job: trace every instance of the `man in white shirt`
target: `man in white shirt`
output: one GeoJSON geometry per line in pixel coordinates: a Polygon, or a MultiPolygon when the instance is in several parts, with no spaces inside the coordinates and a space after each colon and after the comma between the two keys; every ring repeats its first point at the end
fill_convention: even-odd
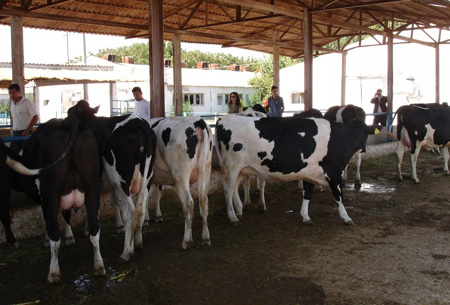
{"type": "MultiPolygon", "coordinates": [[[[38,119],[39,119],[35,108],[31,101],[23,96],[21,96],[21,90],[19,84],[11,84],[8,88],[11,101],[10,109],[11,115],[11,136],[17,137],[22,136],[28,136],[31,134],[33,126],[37,123],[38,119]]],[[[18,153],[22,150],[26,141],[12,141],[10,147],[13,150],[18,153]]]]}
{"type": "Polygon", "coordinates": [[[147,119],[150,118],[150,103],[142,97],[142,91],[140,87],[134,87],[132,90],[133,95],[135,99],[134,112],[134,114],[138,117],[147,119]]]}

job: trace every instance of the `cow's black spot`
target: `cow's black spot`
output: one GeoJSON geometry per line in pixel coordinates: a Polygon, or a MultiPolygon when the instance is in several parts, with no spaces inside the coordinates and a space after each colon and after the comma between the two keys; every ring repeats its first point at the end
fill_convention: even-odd
{"type": "MultiPolygon", "coordinates": [[[[255,122],[255,128],[260,131],[259,137],[265,139],[271,143],[275,143],[272,151],[268,153],[268,157],[262,160],[261,165],[268,167],[270,172],[280,172],[283,174],[295,173],[306,167],[308,164],[302,160],[310,157],[314,152],[316,148],[316,142],[314,138],[318,133],[318,128],[315,122],[312,120],[295,117],[290,118],[263,118],[255,122]],[[270,160],[270,154],[272,157],[270,160]]],[[[263,155],[259,154],[260,158],[263,155]]]]}
{"type": "MultiPolygon", "coordinates": [[[[226,150],[229,150],[229,141],[230,143],[232,133],[231,130],[225,130],[222,124],[216,124],[216,131],[217,139],[219,143],[223,143],[225,146],[226,150]]],[[[220,144],[219,146],[219,153],[220,151],[220,144]]]]}
{"type": "Polygon", "coordinates": [[[267,155],[267,153],[263,151],[264,152],[258,152],[258,154],[257,154],[260,159],[263,160],[267,155]]]}
{"type": "Polygon", "coordinates": [[[242,150],[243,146],[241,143],[238,143],[233,146],[233,150],[236,152],[242,150]]]}
{"type": "Polygon", "coordinates": [[[161,122],[166,118],[162,118],[158,120],[151,125],[151,127],[152,129],[156,127],[160,122],[161,122]]]}
{"type": "Polygon", "coordinates": [[[166,128],[162,133],[162,139],[166,147],[167,147],[168,144],[170,139],[171,132],[171,128],[169,127],[170,128],[166,128]]]}
{"type": "Polygon", "coordinates": [[[186,137],[187,152],[190,159],[194,158],[197,144],[198,143],[198,139],[195,131],[192,127],[190,127],[185,130],[186,137]]]}

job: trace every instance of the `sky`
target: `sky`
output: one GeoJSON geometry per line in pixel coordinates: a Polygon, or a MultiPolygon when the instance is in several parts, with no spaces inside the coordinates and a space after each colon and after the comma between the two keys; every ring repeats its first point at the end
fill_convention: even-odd
{"type": "MultiPolygon", "coordinates": [[[[83,34],[77,33],[24,28],[24,59],[25,63],[43,63],[52,64],[64,63],[71,59],[83,56],[83,34]]],[[[122,37],[88,34],[86,34],[86,53],[88,57],[91,53],[96,54],[100,49],[113,48],[124,46],[129,46],[135,43],[145,43],[146,39],[126,39],[122,37]]],[[[206,52],[216,53],[220,52],[239,56],[261,58],[269,55],[264,53],[248,51],[236,48],[223,48],[219,45],[194,44],[182,43],[182,49],[187,51],[196,49],[206,52]]],[[[9,26],[0,25],[0,62],[11,62],[11,34],[9,26]]]]}

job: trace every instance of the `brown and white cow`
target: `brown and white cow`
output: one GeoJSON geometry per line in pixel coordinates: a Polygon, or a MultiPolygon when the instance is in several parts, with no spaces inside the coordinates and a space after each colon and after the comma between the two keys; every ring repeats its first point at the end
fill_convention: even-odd
{"type": "Polygon", "coordinates": [[[348,215],[343,204],[342,179],[343,171],[354,154],[365,149],[368,134],[375,133],[377,127],[369,126],[358,120],[346,125],[315,118],[308,119],[296,117],[286,118],[260,118],[237,116],[225,116],[217,121],[216,130],[219,159],[224,177],[224,186],[229,219],[234,225],[239,222],[238,216],[242,215],[242,206],[233,207],[233,197],[241,176],[250,174],[258,176],[266,181],[295,181],[303,178],[305,189],[301,211],[304,223],[312,222],[308,214],[308,205],[313,193],[314,184],[330,186],[339,211],[340,216],[346,224],[354,224],[348,215]]]}

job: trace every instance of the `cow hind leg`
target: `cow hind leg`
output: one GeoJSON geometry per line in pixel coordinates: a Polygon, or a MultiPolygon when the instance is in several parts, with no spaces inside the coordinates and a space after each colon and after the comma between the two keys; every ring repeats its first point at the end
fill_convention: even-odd
{"type": "Polygon", "coordinates": [[[194,203],[191,195],[189,190],[189,186],[182,183],[176,183],[175,187],[180,200],[182,205],[183,212],[185,219],[185,228],[184,235],[182,243],[182,248],[186,250],[191,247],[193,243],[192,232],[192,223],[194,212],[194,203]]]}
{"type": "Polygon", "coordinates": [[[264,191],[265,193],[265,181],[262,179],[258,177],[257,178],[257,187],[258,185],[260,186],[256,188],[259,188],[259,209],[258,207],[259,212],[266,212],[265,196],[264,191]]]}
{"type": "Polygon", "coordinates": [[[64,210],[60,213],[62,214],[65,221],[65,245],[69,246],[75,244],[75,240],[74,238],[72,229],[70,224],[71,214],[71,210],[64,210]]]}
{"type": "Polygon", "coordinates": [[[205,246],[210,246],[211,244],[209,231],[207,219],[209,211],[208,201],[208,197],[206,193],[202,194],[199,194],[199,204],[200,214],[202,218],[202,245],[205,246]]]}
{"type": "Polygon", "coordinates": [[[248,175],[244,175],[242,181],[242,183],[244,191],[244,197],[243,208],[244,210],[248,210],[249,209],[251,205],[250,190],[250,178],[248,175]]]}
{"type": "Polygon", "coordinates": [[[235,193],[238,186],[237,181],[237,176],[231,174],[228,178],[223,181],[226,200],[227,209],[227,213],[229,218],[232,225],[238,226],[239,224],[239,220],[237,216],[236,215],[233,205],[233,199],[234,193],[235,193]]]}
{"type": "Polygon", "coordinates": [[[303,181],[303,187],[304,191],[302,204],[300,212],[300,214],[303,220],[303,223],[308,224],[313,224],[309,216],[308,210],[309,208],[309,203],[312,197],[312,195],[314,191],[314,184],[307,181],[303,181]]]}
{"type": "Polygon", "coordinates": [[[444,166],[443,171],[444,171],[444,175],[448,176],[450,174],[449,171],[448,167],[449,153],[448,148],[449,147],[445,146],[441,149],[443,150],[444,166]]]}
{"type": "Polygon", "coordinates": [[[97,276],[105,276],[106,274],[102,257],[100,251],[99,238],[100,240],[100,231],[98,217],[99,204],[95,202],[95,198],[90,198],[95,195],[88,195],[86,199],[86,205],[87,219],[89,223],[89,228],[90,240],[93,246],[94,254],[94,274],[97,276]]]}
{"type": "Polygon", "coordinates": [[[9,248],[14,249],[19,249],[19,244],[16,240],[13,234],[11,227],[11,221],[9,201],[10,199],[10,188],[8,184],[5,188],[0,190],[1,195],[0,208],[0,219],[4,228],[7,244],[9,248]]]}
{"type": "Polygon", "coordinates": [[[111,205],[112,205],[115,217],[116,233],[119,235],[124,234],[125,231],[121,213],[121,211],[116,198],[115,192],[113,190],[111,197],[111,205]]]}
{"type": "Polygon", "coordinates": [[[397,145],[396,156],[397,173],[396,176],[397,180],[402,181],[403,179],[402,173],[401,170],[401,166],[404,154],[406,148],[402,142],[400,140],[397,145]]]}
{"type": "Polygon", "coordinates": [[[415,152],[410,154],[411,159],[411,163],[412,179],[413,179],[415,184],[417,184],[420,182],[417,176],[417,162],[420,151],[420,147],[421,146],[417,145],[415,152]]]}
{"type": "Polygon", "coordinates": [[[360,188],[361,190],[361,177],[360,173],[361,161],[361,153],[357,153],[355,157],[356,172],[355,183],[355,189],[359,190],[360,188]]]}
{"type": "Polygon", "coordinates": [[[343,204],[343,193],[341,185],[341,183],[337,182],[337,183],[330,179],[329,184],[331,189],[336,203],[338,207],[339,214],[344,223],[348,225],[354,225],[354,223],[350,217],[349,217],[343,204]]]}
{"type": "Polygon", "coordinates": [[[162,186],[155,185],[153,196],[155,204],[155,222],[157,223],[161,223],[163,222],[163,218],[160,207],[160,203],[162,192],[162,186]]]}

